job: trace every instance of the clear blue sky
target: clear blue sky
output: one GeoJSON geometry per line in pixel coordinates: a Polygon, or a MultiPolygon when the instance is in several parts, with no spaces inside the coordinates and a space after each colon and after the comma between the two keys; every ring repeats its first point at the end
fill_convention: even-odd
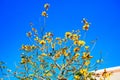
{"type": "Polygon", "coordinates": [[[120,35],[119,37],[120,31],[120,1],[118,0],[0,0],[0,60],[7,62],[7,65],[12,68],[12,67],[17,60],[19,60],[19,56],[21,52],[19,49],[23,43],[27,44],[28,39],[26,37],[26,32],[30,30],[29,23],[32,21],[37,29],[40,29],[41,22],[42,19],[40,15],[41,15],[41,11],[43,10],[43,4],[47,2],[51,5],[49,10],[48,12],[49,16],[46,23],[47,23],[46,31],[50,31],[54,32],[55,36],[64,36],[64,32],[79,29],[81,29],[82,25],[81,21],[84,17],[88,19],[89,22],[91,22],[90,30],[87,33],[87,41],[93,40],[97,37],[99,37],[97,44],[92,53],[92,55],[99,57],[98,55],[99,51],[103,51],[104,62],[101,66],[100,68],[107,67],[120,66],[120,39],[120,35]]]}

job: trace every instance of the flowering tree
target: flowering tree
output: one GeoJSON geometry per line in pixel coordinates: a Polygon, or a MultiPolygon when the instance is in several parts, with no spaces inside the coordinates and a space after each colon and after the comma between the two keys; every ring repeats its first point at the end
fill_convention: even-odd
{"type": "MultiPolygon", "coordinates": [[[[86,44],[85,40],[81,38],[80,30],[79,30],[68,32],[67,31],[63,37],[55,37],[53,33],[49,32],[44,33],[44,27],[42,27],[41,32],[39,35],[37,29],[34,28],[32,23],[30,23],[31,29],[32,30],[27,33],[26,34],[29,39],[30,39],[31,43],[26,45],[24,43],[20,49],[23,53],[21,55],[21,60],[19,64],[16,67],[15,71],[12,73],[10,74],[12,75],[16,78],[20,80],[68,80],[72,79],[79,80],[96,80],[96,78],[100,76],[100,80],[104,80],[108,77],[110,73],[106,73],[108,72],[104,71],[101,77],[100,75],[101,74],[94,74],[96,73],[90,70],[96,69],[95,68],[97,65],[98,64],[102,62],[102,58],[98,59],[94,65],[93,63],[92,65],[91,60],[93,57],[91,54],[91,48],[92,50],[96,42],[96,40],[92,43],[93,45],[92,49],[91,47],[86,44]]],[[[44,17],[44,21],[48,16],[47,11],[48,10],[50,5],[48,3],[44,5],[45,11],[42,12],[41,16],[44,17]]],[[[86,33],[89,29],[89,25],[90,26],[89,22],[85,21],[87,20],[85,19],[82,20],[83,24],[83,29],[86,33]]],[[[1,64],[0,67],[2,66],[1,64]]]]}

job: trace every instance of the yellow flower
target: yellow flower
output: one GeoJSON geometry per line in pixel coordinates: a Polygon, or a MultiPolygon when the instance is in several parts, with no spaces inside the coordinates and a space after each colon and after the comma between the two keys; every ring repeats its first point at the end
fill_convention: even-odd
{"type": "Polygon", "coordinates": [[[76,60],[80,55],[79,53],[78,53],[76,53],[74,57],[75,57],[76,60]]]}
{"type": "Polygon", "coordinates": [[[48,31],[47,36],[53,36],[53,35],[50,31],[49,33],[48,31]]]}
{"type": "Polygon", "coordinates": [[[74,45],[78,45],[78,42],[80,41],[76,40],[74,41],[74,45]]]}
{"type": "Polygon", "coordinates": [[[68,53],[64,53],[64,56],[68,56],[69,54],[68,53]]]}
{"type": "Polygon", "coordinates": [[[84,46],[85,45],[85,41],[81,40],[78,41],[78,46],[84,46]]]}
{"type": "Polygon", "coordinates": [[[84,65],[87,66],[90,64],[90,60],[86,61],[85,60],[84,65]]]}
{"type": "Polygon", "coordinates": [[[89,46],[85,46],[85,50],[89,50],[89,46]]]}
{"type": "Polygon", "coordinates": [[[105,68],[104,71],[102,74],[102,76],[104,79],[107,78],[107,80],[110,80],[111,72],[107,72],[105,68]]]}
{"type": "Polygon", "coordinates": [[[78,58],[80,54],[78,53],[76,53],[72,58],[72,60],[74,60],[78,58]]]}
{"type": "Polygon", "coordinates": [[[28,45],[22,45],[22,50],[29,51],[33,50],[32,49],[32,47],[28,45]]]}
{"type": "Polygon", "coordinates": [[[63,54],[66,53],[66,48],[63,48],[62,51],[63,54]]]}
{"type": "Polygon", "coordinates": [[[82,58],[83,59],[88,60],[92,58],[94,57],[89,55],[91,54],[89,53],[84,52],[82,58]]]}
{"type": "Polygon", "coordinates": [[[47,54],[43,53],[42,52],[41,56],[47,56],[47,54]]]}
{"type": "Polygon", "coordinates": [[[22,45],[22,48],[20,49],[27,51],[33,51],[31,50],[38,48],[36,46],[32,45],[33,46],[27,45],[22,45]]]}
{"type": "Polygon", "coordinates": [[[30,59],[22,58],[21,60],[21,64],[26,64],[27,62],[31,62],[31,60],[30,59]]]}
{"type": "Polygon", "coordinates": [[[25,50],[27,51],[31,51],[32,49],[32,47],[30,46],[26,46],[25,50]]]}
{"type": "Polygon", "coordinates": [[[62,53],[64,56],[68,56],[68,52],[67,54],[66,49],[67,48],[62,49],[62,53]]]}
{"type": "Polygon", "coordinates": [[[53,38],[47,38],[45,39],[49,42],[47,43],[51,43],[52,39],[53,38]]]}
{"type": "Polygon", "coordinates": [[[89,28],[89,23],[85,20],[87,19],[83,19],[84,27],[83,25],[83,30],[88,30],[89,28]]]}
{"type": "Polygon", "coordinates": [[[62,50],[62,54],[65,56],[66,56],[70,55],[66,52],[67,48],[63,48],[62,50]]]}
{"type": "Polygon", "coordinates": [[[80,80],[80,76],[78,75],[76,75],[74,76],[75,80],[80,80]]]}
{"type": "Polygon", "coordinates": [[[77,52],[81,49],[79,47],[75,47],[74,50],[74,52],[77,52]]]}
{"type": "Polygon", "coordinates": [[[87,76],[88,71],[87,68],[85,69],[80,69],[80,73],[85,76],[87,76]]]}
{"type": "Polygon", "coordinates": [[[43,11],[41,15],[45,17],[48,17],[48,13],[47,15],[46,11],[43,11]]]}
{"type": "Polygon", "coordinates": [[[40,40],[40,44],[44,45],[45,43],[46,45],[46,41],[44,40],[40,40]]]}
{"type": "Polygon", "coordinates": [[[26,59],[28,60],[26,61],[31,63],[32,62],[31,59],[26,59]]]}
{"type": "Polygon", "coordinates": [[[77,57],[81,54],[77,53],[76,52],[75,57],[77,57]]]}
{"type": "Polygon", "coordinates": [[[61,55],[61,51],[58,51],[54,56],[55,59],[58,59],[61,55]]]}
{"type": "Polygon", "coordinates": [[[56,40],[61,40],[61,38],[57,37],[56,36],[56,40]]]}
{"type": "Polygon", "coordinates": [[[45,5],[44,3],[44,7],[47,11],[50,6],[50,4],[46,3],[45,5]]]}
{"type": "Polygon", "coordinates": [[[74,41],[79,39],[79,36],[77,34],[73,34],[71,37],[72,41],[73,39],[74,41]]]}
{"type": "Polygon", "coordinates": [[[21,49],[24,50],[25,50],[26,46],[25,48],[25,45],[22,45],[21,49]]]}
{"type": "Polygon", "coordinates": [[[72,37],[72,33],[70,32],[66,32],[65,35],[66,38],[70,38],[71,35],[72,37]]]}
{"type": "Polygon", "coordinates": [[[88,30],[89,28],[89,24],[87,23],[88,24],[84,24],[83,29],[84,30],[88,30]]]}
{"type": "Polygon", "coordinates": [[[26,58],[22,58],[21,60],[21,64],[26,64],[27,63],[27,59],[26,58]]]}

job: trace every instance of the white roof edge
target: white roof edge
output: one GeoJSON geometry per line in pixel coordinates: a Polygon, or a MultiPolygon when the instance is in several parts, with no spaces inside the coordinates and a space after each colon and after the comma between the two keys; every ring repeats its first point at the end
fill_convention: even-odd
{"type": "MultiPolygon", "coordinates": [[[[120,70],[120,66],[116,66],[116,67],[105,68],[107,72],[108,71],[120,70]]],[[[94,72],[99,73],[104,71],[104,69],[100,69],[100,70],[95,71],[91,71],[94,72]]]]}

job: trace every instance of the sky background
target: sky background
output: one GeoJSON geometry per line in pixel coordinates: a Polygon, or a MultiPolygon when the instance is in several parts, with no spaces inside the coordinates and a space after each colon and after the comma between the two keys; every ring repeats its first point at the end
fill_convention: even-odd
{"type": "Polygon", "coordinates": [[[16,62],[18,62],[20,55],[21,51],[19,51],[19,47],[20,48],[22,44],[27,44],[28,40],[26,36],[26,32],[27,32],[31,29],[29,25],[30,21],[34,23],[34,27],[38,29],[39,30],[43,20],[41,17],[41,13],[44,9],[43,6],[46,2],[50,4],[50,8],[48,11],[48,16],[49,16],[46,22],[46,31],[52,31],[56,37],[57,36],[63,37],[65,32],[74,30],[78,29],[82,29],[82,25],[83,25],[81,22],[82,18],[87,18],[87,20],[91,23],[90,28],[90,29],[87,33],[86,41],[87,40],[89,44],[89,42],[97,37],[98,37],[98,40],[96,45],[92,53],[92,55],[96,56],[95,58],[96,60],[99,56],[99,52],[102,51],[102,54],[104,58],[104,62],[102,64],[99,68],[104,68],[111,67],[120,66],[120,35],[120,7],[120,1],[118,0],[0,0],[0,60],[5,61],[10,68],[12,68],[16,62]]]}

